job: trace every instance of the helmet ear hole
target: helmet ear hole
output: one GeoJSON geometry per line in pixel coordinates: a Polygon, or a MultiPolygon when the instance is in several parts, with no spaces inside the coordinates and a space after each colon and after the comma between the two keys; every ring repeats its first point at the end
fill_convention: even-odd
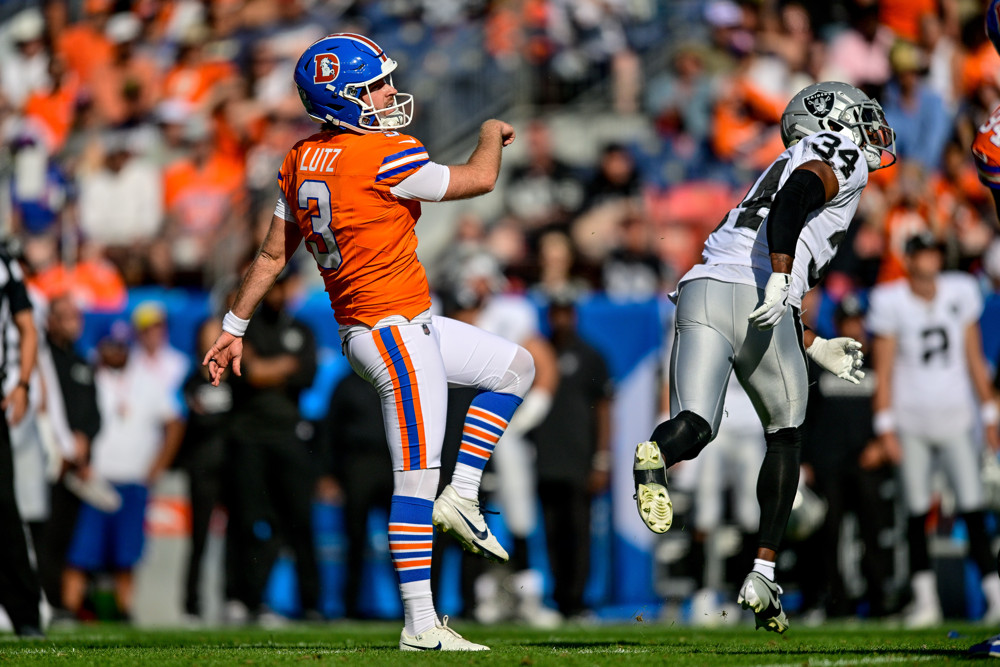
{"type": "Polygon", "coordinates": [[[836,121],[831,120],[827,123],[830,130],[834,132],[839,132],[843,129],[843,125],[836,121]]]}

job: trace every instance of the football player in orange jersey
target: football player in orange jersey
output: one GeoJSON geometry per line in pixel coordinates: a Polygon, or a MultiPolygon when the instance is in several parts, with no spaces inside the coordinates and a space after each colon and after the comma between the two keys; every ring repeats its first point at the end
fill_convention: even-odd
{"type": "Polygon", "coordinates": [[[319,132],[297,143],[288,154],[278,175],[279,196],[269,231],[242,283],[219,337],[204,358],[216,385],[229,365],[240,375],[243,333],[254,310],[303,239],[316,260],[332,304],[346,356],[355,372],[373,384],[382,398],[384,422],[394,468],[394,494],[391,501],[388,532],[391,554],[399,579],[405,619],[399,645],[401,650],[489,650],[463,638],[436,617],[430,584],[433,525],[454,534],[466,549],[502,563],[508,554],[489,530],[479,509],[478,492],[484,466],[535,377],[532,356],[520,346],[456,320],[431,315],[428,282],[416,254],[415,226],[422,202],[470,198],[492,191],[498,177],[502,149],[516,138],[513,127],[492,119],[482,124],[477,146],[465,165],[445,166],[432,162],[418,139],[398,132],[412,119],[412,96],[397,92],[390,77],[397,65],[372,40],[357,34],[332,34],[311,45],[299,59],[293,75],[308,115],[322,125],[319,132]],[[479,388],[466,417],[463,438],[451,483],[437,496],[448,384],[479,388]]]}
{"type": "MultiPolygon", "coordinates": [[[[988,120],[980,126],[972,146],[972,150],[981,182],[988,187],[994,200],[998,216],[1000,216],[1000,106],[992,112],[988,120]]],[[[1000,0],[991,0],[987,8],[985,19],[986,31],[996,50],[1000,54],[1000,0]]],[[[1000,657],[1000,633],[969,648],[969,654],[977,656],[1000,657]]],[[[981,419],[984,423],[995,424],[1000,419],[995,401],[983,404],[981,419]]],[[[998,553],[998,568],[1000,568],[1000,553],[998,553]]]]}

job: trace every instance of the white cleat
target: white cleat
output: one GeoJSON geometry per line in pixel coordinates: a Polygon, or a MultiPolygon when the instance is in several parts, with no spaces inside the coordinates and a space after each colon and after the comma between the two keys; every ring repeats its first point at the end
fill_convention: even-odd
{"type": "Polygon", "coordinates": [[[634,496],[640,517],[651,531],[658,533],[666,533],[671,526],[673,517],[672,504],[667,491],[666,468],[656,442],[649,441],[637,444],[634,460],[633,473],[636,492],[634,496]]]}
{"type": "Polygon", "coordinates": [[[444,616],[441,624],[415,636],[408,635],[404,629],[401,633],[399,644],[399,649],[405,651],[490,651],[489,647],[471,642],[465,639],[458,633],[447,625],[448,616],[444,616]]]}
{"type": "Polygon", "coordinates": [[[449,483],[435,501],[432,516],[433,524],[445,532],[450,533],[462,544],[463,548],[472,553],[482,555],[488,559],[500,563],[508,562],[509,555],[489,529],[481,512],[478,501],[462,498],[449,483]]]}
{"type": "Polygon", "coordinates": [[[938,604],[911,604],[904,612],[903,624],[906,629],[921,629],[933,627],[941,625],[944,621],[942,610],[938,604]]]}
{"type": "Polygon", "coordinates": [[[787,630],[789,625],[788,619],[780,603],[779,596],[782,592],[781,587],[758,572],[751,572],[745,579],[737,600],[743,609],[753,609],[755,616],[755,624],[757,629],[762,627],[769,631],[781,634],[787,630]]]}

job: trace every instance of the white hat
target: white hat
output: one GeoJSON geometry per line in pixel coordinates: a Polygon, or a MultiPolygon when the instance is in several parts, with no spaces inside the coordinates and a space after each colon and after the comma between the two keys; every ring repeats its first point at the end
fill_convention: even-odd
{"type": "Polygon", "coordinates": [[[13,42],[18,43],[33,41],[41,37],[44,29],[44,19],[40,11],[36,9],[25,9],[14,16],[11,20],[9,26],[9,35],[13,42]]]}
{"type": "Polygon", "coordinates": [[[121,44],[135,40],[140,35],[142,26],[140,21],[135,15],[130,12],[122,12],[114,15],[108,20],[105,31],[107,37],[115,44],[121,44]]]}
{"type": "Polygon", "coordinates": [[[707,22],[714,27],[725,28],[730,28],[735,27],[741,24],[743,19],[742,11],[738,5],[728,0],[715,0],[707,5],[704,11],[704,15],[707,22]]]}

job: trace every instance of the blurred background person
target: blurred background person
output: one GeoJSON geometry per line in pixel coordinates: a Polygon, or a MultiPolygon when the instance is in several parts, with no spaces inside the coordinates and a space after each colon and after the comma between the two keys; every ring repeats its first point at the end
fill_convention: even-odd
{"type": "Polygon", "coordinates": [[[85,501],[80,508],[63,578],[63,602],[68,610],[78,615],[83,612],[89,573],[111,572],[114,576],[115,596],[120,617],[128,622],[131,616],[134,591],[134,570],[142,555],[144,540],[144,519],[150,489],[172,462],[179,448],[184,429],[175,392],[137,362],[130,348],[131,331],[127,322],[117,321],[99,347],[100,365],[95,375],[98,403],[101,414],[101,428],[92,444],[90,464],[82,470],[81,477],[95,476],[112,484],[120,500],[116,510],[108,511],[85,501]]]}
{"type": "MultiPolygon", "coordinates": [[[[230,414],[233,406],[232,388],[226,376],[217,386],[212,384],[207,368],[197,365],[186,378],[181,389],[187,415],[184,434],[177,459],[177,466],[187,473],[189,498],[191,510],[191,544],[186,565],[184,596],[184,612],[188,621],[198,624],[205,618],[201,592],[203,563],[213,512],[223,501],[226,449],[230,438],[231,424],[230,414]]],[[[212,317],[202,323],[198,331],[196,355],[204,355],[221,331],[221,319],[212,317]]]]}
{"type": "Polygon", "coordinates": [[[985,501],[979,470],[979,443],[975,440],[976,425],[981,421],[987,445],[995,451],[1000,445],[997,426],[1000,416],[993,398],[991,382],[983,356],[978,320],[983,308],[978,285],[971,277],[957,272],[942,272],[943,253],[935,236],[926,233],[911,237],[905,244],[907,277],[874,288],[866,323],[873,334],[873,361],[878,380],[873,401],[873,425],[885,458],[900,465],[903,493],[908,511],[909,562],[913,599],[904,619],[908,627],[926,627],[940,623],[943,618],[936,577],[929,557],[927,531],[933,500],[933,471],[942,470],[956,499],[957,511],[968,531],[969,555],[979,569],[983,593],[987,599],[986,622],[995,623],[1000,619],[1000,582],[985,526],[985,501]]]}
{"type": "Polygon", "coordinates": [[[529,435],[537,453],[538,497],[542,508],[550,566],[554,582],[552,596],[562,617],[572,620],[589,618],[584,592],[590,569],[591,504],[593,498],[608,489],[612,459],[610,450],[612,382],[601,353],[581,338],[577,331],[575,293],[563,292],[551,297],[548,303],[549,338],[555,352],[559,375],[550,410],[542,421],[529,435]]]}
{"type": "Polygon", "coordinates": [[[94,366],[78,352],[75,346],[83,332],[83,316],[71,295],[65,294],[49,301],[44,340],[51,360],[51,369],[45,368],[44,359],[40,359],[47,389],[46,400],[50,403],[49,410],[55,419],[56,401],[60,402],[70,441],[62,446],[60,475],[50,486],[51,515],[45,526],[42,537],[36,545],[41,582],[47,598],[56,610],[55,618],[66,617],[62,596],[62,575],[81,500],[65,484],[64,473],[71,471],[78,472],[89,467],[92,443],[101,427],[101,416],[98,406],[94,366]]]}
{"type": "Polygon", "coordinates": [[[225,463],[232,486],[226,556],[227,620],[236,624],[252,619],[265,623],[281,621],[263,602],[264,589],[281,545],[286,545],[294,554],[300,603],[304,618],[322,618],[318,605],[319,578],[312,523],[312,503],[317,475],[316,455],[310,448],[312,426],[303,420],[299,406],[300,393],[312,384],[317,365],[315,336],[307,325],[293,317],[289,309],[298,284],[290,265],[270,289],[245,334],[243,376],[230,376],[234,409],[230,414],[232,439],[225,463]]]}
{"type": "Polygon", "coordinates": [[[858,385],[827,381],[827,374],[813,368],[817,382],[812,384],[805,425],[807,437],[802,459],[810,478],[810,485],[826,503],[827,511],[822,526],[799,551],[805,567],[801,577],[804,599],[803,607],[812,621],[855,616],[862,601],[867,603],[866,616],[879,618],[898,611],[899,592],[893,588],[893,553],[888,548],[895,525],[893,497],[899,492],[893,484],[895,462],[887,458],[874,433],[872,423],[872,400],[879,377],[871,370],[869,337],[864,326],[865,309],[857,295],[849,293],[837,305],[833,318],[836,336],[849,336],[862,343],[865,376],[858,385]],[[850,564],[843,562],[845,517],[852,514],[856,522],[857,537],[863,547],[860,569],[865,585],[863,600],[856,600],[849,594],[844,575],[850,564]],[[818,566],[823,571],[818,577],[813,573],[818,566]]]}

